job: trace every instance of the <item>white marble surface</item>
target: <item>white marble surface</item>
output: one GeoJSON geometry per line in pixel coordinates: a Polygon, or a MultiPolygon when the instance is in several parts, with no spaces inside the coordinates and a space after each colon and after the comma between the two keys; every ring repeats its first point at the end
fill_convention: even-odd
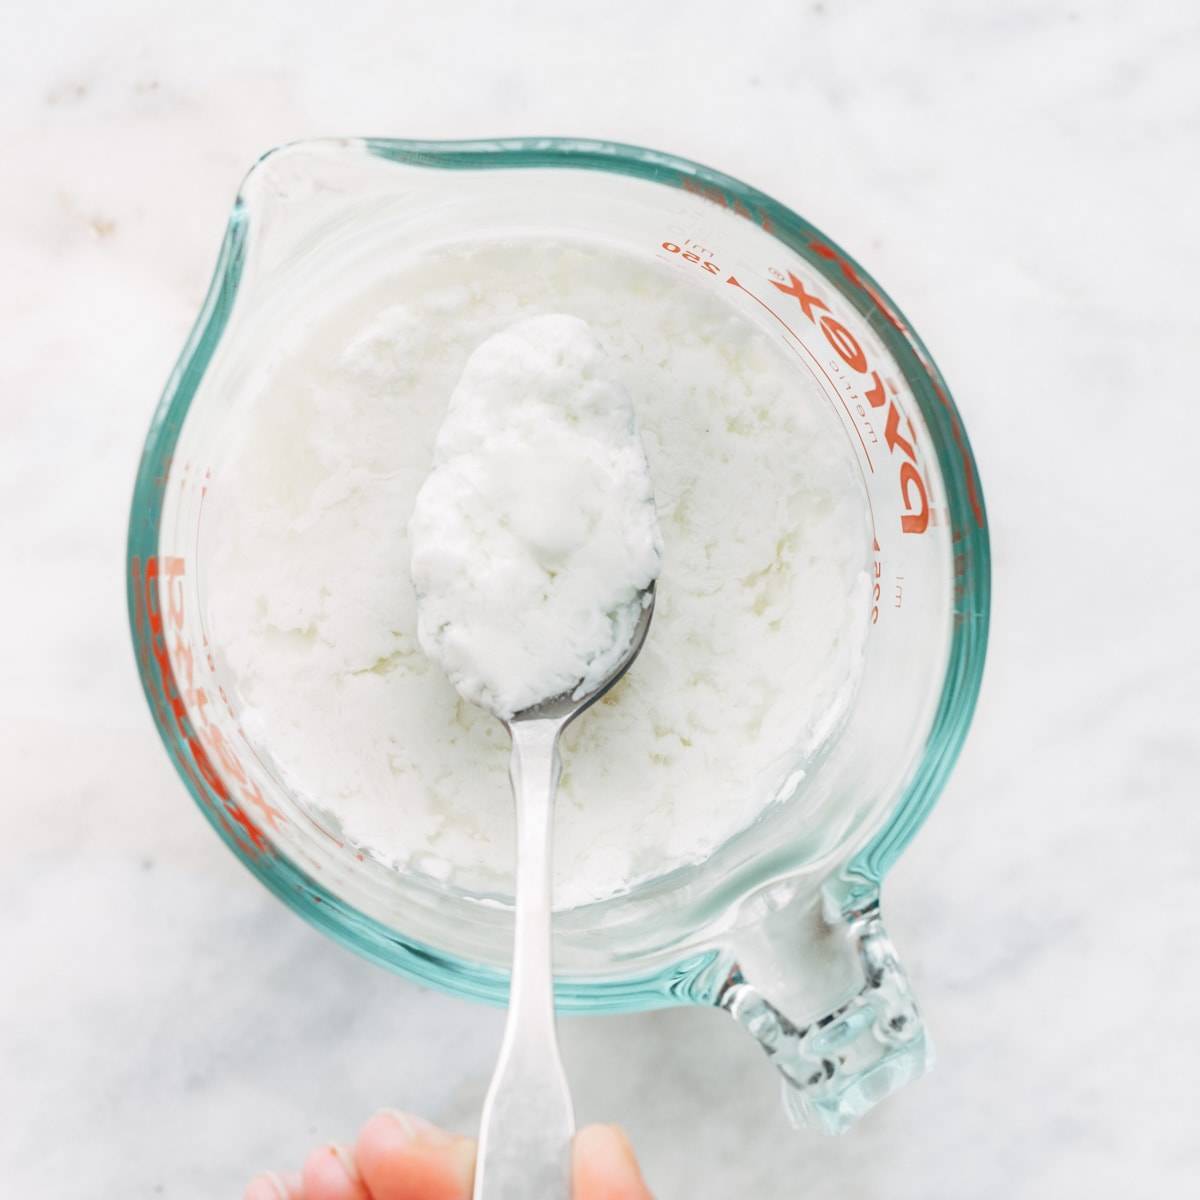
{"type": "Polygon", "coordinates": [[[940,1048],[940,1068],[838,1141],[790,1132],[777,1108],[775,1079],[755,1047],[717,1014],[695,1011],[567,1023],[566,1050],[582,1117],[626,1123],[660,1195],[980,1200],[1188,1195],[1200,1173],[1195,947],[1200,941],[1200,742],[1196,440],[1200,18],[1193,3],[778,4],[771,18],[719,3],[609,4],[588,14],[557,3],[443,5],[21,2],[7,6],[1,43],[0,348],[0,748],[3,754],[0,937],[9,965],[0,995],[0,1193],[20,1197],[231,1198],[257,1166],[294,1163],[317,1138],[346,1136],[374,1107],[394,1103],[472,1129],[500,1028],[500,1014],[416,989],[329,944],[256,886],[192,809],[153,732],[136,681],[124,615],[122,549],[131,478],[147,419],[202,296],[236,181],[261,149],[319,133],[451,136],[561,132],[657,145],[719,166],[788,201],[870,264],[932,346],[967,415],[990,503],[996,563],[995,630],[977,726],[944,801],[889,883],[887,912],[940,1048]]]}

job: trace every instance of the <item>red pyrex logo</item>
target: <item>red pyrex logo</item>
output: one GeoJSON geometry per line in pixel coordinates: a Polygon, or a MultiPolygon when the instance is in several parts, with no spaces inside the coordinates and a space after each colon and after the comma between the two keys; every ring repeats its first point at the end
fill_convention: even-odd
{"type": "Polygon", "coordinates": [[[829,306],[816,295],[806,290],[802,281],[789,270],[786,282],[771,280],[774,287],[784,294],[795,298],[804,314],[820,330],[831,347],[849,368],[864,377],[870,386],[863,386],[863,394],[873,410],[886,408],[885,440],[890,454],[899,457],[899,482],[902,504],[901,528],[904,533],[921,534],[929,527],[930,512],[927,487],[918,467],[914,432],[911,422],[904,418],[877,371],[873,369],[864,350],[853,334],[829,312],[829,306]],[[908,437],[901,429],[902,420],[907,428],[908,437]]]}
{"type": "MultiPolygon", "coordinates": [[[[182,557],[153,555],[144,561],[134,556],[130,563],[133,587],[136,642],[141,669],[154,712],[164,736],[179,738],[172,754],[197,796],[211,809],[222,827],[249,857],[256,857],[270,848],[267,838],[246,807],[253,806],[272,829],[284,820],[283,814],[267,801],[257,783],[246,772],[232,744],[207,713],[213,699],[195,681],[195,653],[186,629],[183,581],[187,567],[182,557]],[[165,613],[160,587],[166,596],[165,613]],[[230,781],[239,794],[231,793],[230,781]]],[[[222,688],[220,696],[232,720],[233,711],[222,688]]]]}

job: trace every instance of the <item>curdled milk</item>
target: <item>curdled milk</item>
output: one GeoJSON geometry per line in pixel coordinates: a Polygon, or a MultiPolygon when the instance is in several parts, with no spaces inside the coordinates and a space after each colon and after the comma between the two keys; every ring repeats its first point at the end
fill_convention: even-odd
{"type": "Polygon", "coordinates": [[[427,656],[439,663],[460,694],[503,719],[568,692],[577,699],[597,689],[626,658],[643,610],[643,592],[660,573],[661,545],[650,475],[628,389],[586,322],[566,314],[548,314],[519,321],[486,339],[469,357],[435,441],[433,469],[418,493],[408,528],[412,580],[418,599],[418,639],[427,656]]]}
{"type": "Polygon", "coordinates": [[[208,636],[249,740],[300,804],[367,854],[481,894],[510,894],[514,839],[507,734],[493,716],[465,700],[419,646],[408,527],[450,399],[472,352],[495,333],[530,316],[566,312],[587,322],[636,412],[653,482],[664,553],[651,635],[632,672],[563,737],[564,770],[555,815],[556,905],[568,907],[611,896],[679,866],[701,861],[790,790],[848,709],[860,670],[870,604],[868,508],[856,460],[827,398],[780,347],[722,301],[662,266],[601,245],[525,240],[444,246],[400,264],[386,282],[346,296],[313,322],[238,401],[237,430],[214,469],[204,524],[208,636]]]}

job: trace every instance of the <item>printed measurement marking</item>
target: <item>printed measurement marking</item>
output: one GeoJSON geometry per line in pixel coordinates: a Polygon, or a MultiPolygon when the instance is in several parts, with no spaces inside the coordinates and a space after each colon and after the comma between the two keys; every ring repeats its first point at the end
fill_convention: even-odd
{"type": "Polygon", "coordinates": [[[873,537],[873,547],[874,557],[873,566],[874,580],[872,596],[872,602],[871,625],[878,623],[880,613],[879,604],[881,597],[881,590],[882,562],[879,556],[881,550],[877,537],[873,537]]]}
{"type": "Polygon", "coordinates": [[[765,302],[739,282],[734,275],[729,275],[726,282],[742,291],[768,312],[791,336],[808,357],[812,359],[812,363],[824,378],[837,397],[860,442],[869,470],[874,474],[874,466],[868,449],[858,424],[835,384],[818,360],[786,321],[765,302]]]}
{"type": "Polygon", "coordinates": [[[709,274],[720,275],[720,269],[711,259],[711,252],[706,251],[686,250],[676,243],[669,241],[661,242],[661,248],[672,254],[677,254],[684,260],[698,265],[709,274]],[[709,258],[703,258],[700,254],[710,254],[709,258]]]}

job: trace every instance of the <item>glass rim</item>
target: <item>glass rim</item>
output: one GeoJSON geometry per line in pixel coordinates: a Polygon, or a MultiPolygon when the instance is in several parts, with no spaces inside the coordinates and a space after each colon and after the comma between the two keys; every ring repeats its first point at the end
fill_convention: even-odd
{"type": "MultiPolygon", "coordinates": [[[[429,985],[481,1001],[504,1004],[508,991],[508,973],[466,960],[406,938],[350,906],[278,853],[250,853],[228,800],[188,763],[196,749],[166,653],[156,652],[154,618],[148,604],[147,564],[157,559],[164,482],[186,414],[229,320],[244,266],[250,211],[243,197],[247,183],[270,157],[293,150],[351,148],[408,166],[438,169],[564,168],[615,173],[687,190],[752,220],[821,275],[867,321],[897,362],[931,432],[945,489],[956,565],[954,622],[941,694],[921,758],[889,816],[870,842],[842,868],[847,908],[862,909],[876,901],[882,879],[923,823],[941,791],[963,745],[981,685],[990,615],[990,553],[983,494],[973,454],[952,396],[926,347],[895,303],[858,262],[788,206],[722,172],[668,153],[609,141],[559,137],[526,137],[483,140],[312,139],[285,144],[264,153],[249,170],[235,199],[206,298],[152,417],[135,480],[126,550],[127,609],[142,686],[159,734],[186,787],[220,837],[262,884],[312,924],[364,956],[429,985]],[[174,722],[166,718],[166,708],[176,706],[174,722]]],[[[708,977],[718,951],[691,952],[664,970],[609,978],[585,977],[556,979],[556,1001],[563,1011],[616,1012],[711,1000],[717,983],[708,977]]]]}

